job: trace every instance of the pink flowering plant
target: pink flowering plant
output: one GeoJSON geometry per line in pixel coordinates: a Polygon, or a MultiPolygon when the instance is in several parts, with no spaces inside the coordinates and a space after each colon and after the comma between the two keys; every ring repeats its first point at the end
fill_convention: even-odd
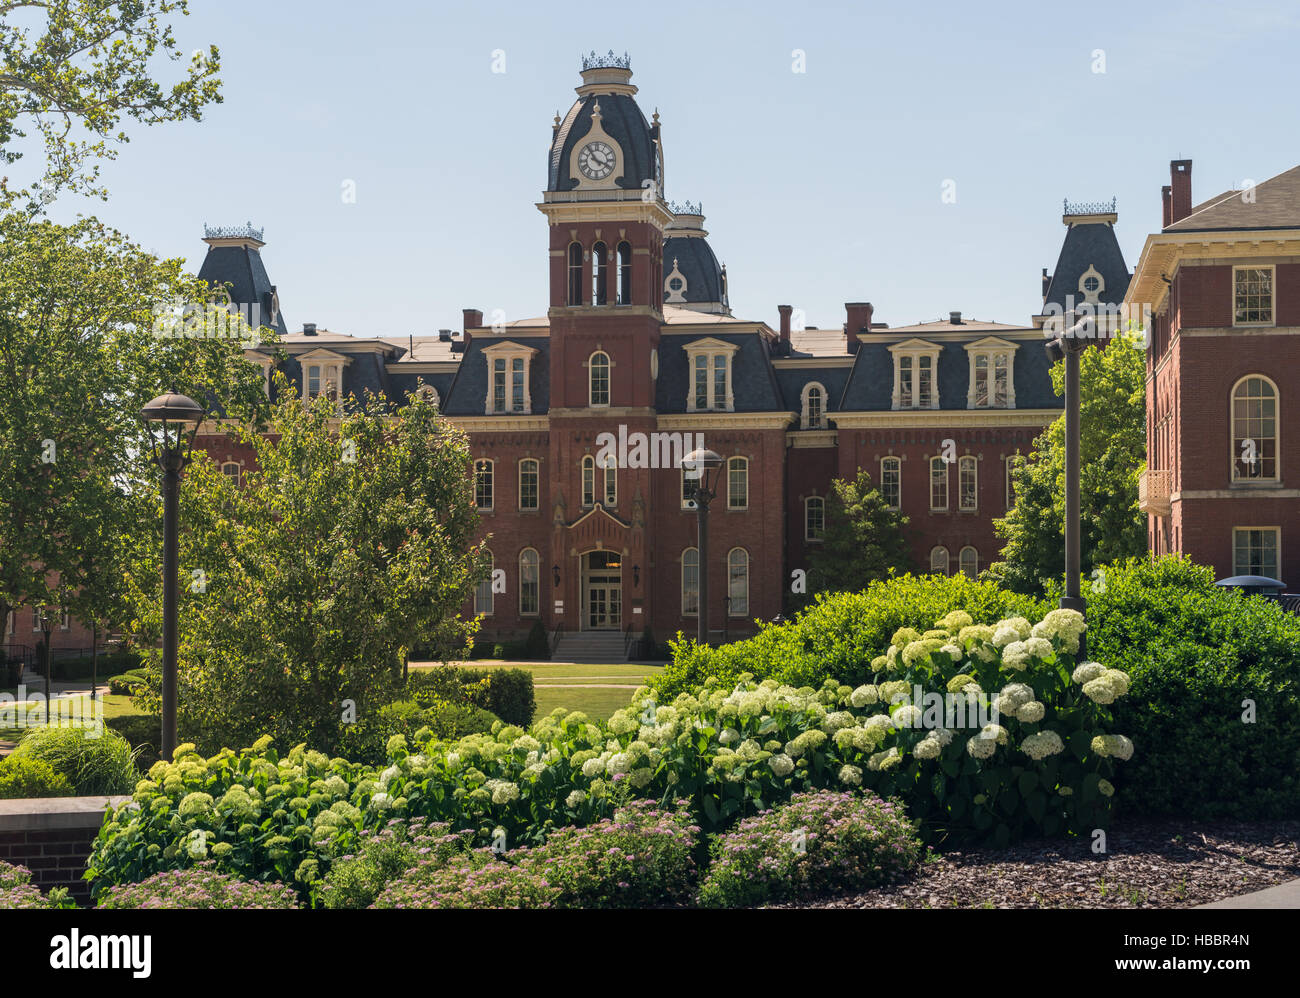
{"type": "Polygon", "coordinates": [[[281,883],[264,883],[245,881],[217,871],[211,861],[204,861],[193,867],[182,870],[171,870],[155,874],[138,883],[113,886],[99,897],[96,907],[112,909],[294,909],[299,906],[297,892],[281,883]]]}
{"type": "Polygon", "coordinates": [[[29,869],[0,860],[0,910],[29,909],[51,909],[72,908],[76,907],[68,898],[66,889],[56,888],[50,891],[48,895],[43,895],[37,886],[31,882],[32,875],[29,869]]]}
{"type": "Polygon", "coordinates": [[[700,886],[697,900],[704,907],[740,907],[808,897],[832,891],[863,890],[889,883],[914,871],[923,851],[914,827],[900,802],[880,799],[873,794],[820,791],[794,795],[789,803],[741,821],[732,830],[714,837],[710,845],[711,863],[700,886]]]}

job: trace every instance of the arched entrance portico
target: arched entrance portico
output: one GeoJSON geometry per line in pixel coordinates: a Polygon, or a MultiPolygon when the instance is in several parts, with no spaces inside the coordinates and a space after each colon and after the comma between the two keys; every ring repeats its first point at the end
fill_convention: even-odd
{"type": "Polygon", "coordinates": [[[620,630],[623,624],[622,557],[619,552],[599,549],[580,555],[580,630],[620,630]]]}

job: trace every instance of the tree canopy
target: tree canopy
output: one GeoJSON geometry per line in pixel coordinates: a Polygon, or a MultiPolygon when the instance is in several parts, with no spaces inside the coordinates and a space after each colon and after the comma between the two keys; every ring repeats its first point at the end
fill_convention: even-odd
{"type": "Polygon", "coordinates": [[[866,471],[860,469],[854,480],[834,480],[826,505],[824,534],[821,542],[812,547],[809,559],[808,599],[817,593],[840,590],[860,592],[873,580],[887,578],[892,572],[905,573],[912,569],[912,558],[906,528],[909,521],[907,517],[890,508],[866,471]]]}

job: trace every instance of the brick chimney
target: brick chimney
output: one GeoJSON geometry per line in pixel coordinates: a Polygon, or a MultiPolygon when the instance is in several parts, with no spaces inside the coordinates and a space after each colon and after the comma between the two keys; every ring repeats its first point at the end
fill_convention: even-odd
{"type": "Polygon", "coordinates": [[[871,303],[845,303],[846,313],[845,332],[847,352],[851,354],[856,353],[860,345],[858,338],[858,332],[869,332],[874,309],[871,303]]]}
{"type": "Polygon", "coordinates": [[[780,343],[789,344],[791,335],[791,319],[793,308],[791,305],[779,305],[778,309],[780,317],[779,328],[780,343]]]}
{"type": "Polygon", "coordinates": [[[1171,224],[1176,223],[1191,214],[1192,206],[1191,172],[1192,168],[1192,160],[1175,160],[1170,163],[1172,193],[1171,224]]]}
{"type": "Polygon", "coordinates": [[[1161,187],[1162,205],[1162,227],[1168,227],[1172,222],[1172,188],[1168,185],[1161,187]]]}
{"type": "Polygon", "coordinates": [[[471,328],[482,328],[483,314],[481,310],[466,308],[462,310],[463,312],[463,338],[467,347],[471,339],[471,328]]]}

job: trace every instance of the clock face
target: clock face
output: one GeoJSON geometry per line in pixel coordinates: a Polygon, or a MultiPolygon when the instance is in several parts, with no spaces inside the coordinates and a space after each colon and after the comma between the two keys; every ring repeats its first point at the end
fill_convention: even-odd
{"type": "Polygon", "coordinates": [[[616,153],[609,145],[601,141],[594,141],[583,147],[579,154],[578,163],[580,170],[589,180],[600,180],[606,178],[613,172],[617,159],[616,153]]]}

